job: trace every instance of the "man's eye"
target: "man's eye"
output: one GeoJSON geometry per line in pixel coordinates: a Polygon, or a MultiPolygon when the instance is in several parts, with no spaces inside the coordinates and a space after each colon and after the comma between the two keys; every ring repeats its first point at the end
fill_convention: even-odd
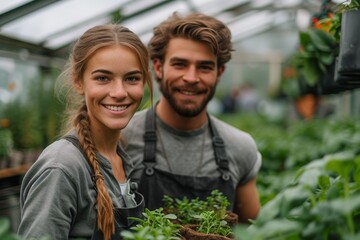
{"type": "Polygon", "coordinates": [[[177,62],[172,64],[174,65],[172,66],[179,67],[185,67],[185,63],[177,62]]]}
{"type": "Polygon", "coordinates": [[[204,66],[200,66],[199,69],[201,69],[203,71],[212,71],[213,69],[213,67],[205,65],[204,66]]]}

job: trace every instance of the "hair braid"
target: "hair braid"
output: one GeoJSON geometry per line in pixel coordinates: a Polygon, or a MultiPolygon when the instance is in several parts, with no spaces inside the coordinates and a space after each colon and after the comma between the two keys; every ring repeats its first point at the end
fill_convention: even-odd
{"type": "Polygon", "coordinates": [[[87,112],[87,108],[85,104],[83,104],[74,120],[74,124],[77,130],[81,146],[82,146],[87,157],[87,159],[92,168],[94,172],[94,180],[96,185],[97,195],[97,225],[98,229],[102,231],[105,240],[108,240],[115,231],[114,216],[112,200],[107,189],[102,172],[100,171],[100,167],[96,155],[96,149],[93,143],[90,129],[90,125],[88,116],[87,112]]]}

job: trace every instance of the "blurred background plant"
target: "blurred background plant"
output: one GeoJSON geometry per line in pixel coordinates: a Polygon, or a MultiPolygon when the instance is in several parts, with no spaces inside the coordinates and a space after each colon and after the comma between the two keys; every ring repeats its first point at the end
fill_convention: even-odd
{"type": "Polygon", "coordinates": [[[328,67],[333,64],[339,52],[339,43],[340,35],[339,31],[341,24],[341,14],[333,12],[332,8],[335,4],[330,1],[324,1],[320,12],[312,17],[310,26],[307,30],[299,32],[299,39],[300,45],[297,53],[295,53],[295,64],[299,72],[303,74],[307,83],[311,86],[313,86],[318,83],[319,79],[326,73],[328,67]]]}

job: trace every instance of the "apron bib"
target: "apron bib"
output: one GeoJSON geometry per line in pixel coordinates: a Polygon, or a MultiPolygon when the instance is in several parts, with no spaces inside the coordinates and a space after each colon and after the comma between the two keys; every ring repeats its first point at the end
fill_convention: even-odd
{"type": "Polygon", "coordinates": [[[144,138],[145,142],[144,161],[145,168],[139,183],[139,192],[145,196],[145,207],[151,210],[154,210],[163,206],[163,198],[165,194],[173,198],[177,198],[182,199],[184,196],[190,199],[197,198],[203,200],[210,195],[213,190],[217,189],[225,195],[230,203],[229,210],[233,209],[235,198],[235,191],[232,179],[230,178],[228,158],[226,154],[224,144],[215,127],[211,123],[210,117],[208,116],[209,125],[212,136],[216,162],[220,173],[220,177],[202,177],[178,175],[156,169],[156,142],[157,140],[155,123],[156,115],[154,108],[150,108],[146,114],[145,133],[144,138]]]}
{"type": "MultiPolygon", "coordinates": [[[[131,230],[129,229],[139,223],[139,222],[128,218],[131,217],[141,218],[143,217],[142,212],[143,214],[145,205],[143,196],[137,192],[135,192],[135,200],[137,204],[137,206],[130,208],[115,208],[114,210],[115,224],[115,233],[111,236],[111,240],[119,240],[121,239],[120,234],[121,231],[126,230],[131,230]]],[[[103,236],[102,232],[99,231],[97,227],[95,227],[91,240],[103,240],[103,236]]]]}

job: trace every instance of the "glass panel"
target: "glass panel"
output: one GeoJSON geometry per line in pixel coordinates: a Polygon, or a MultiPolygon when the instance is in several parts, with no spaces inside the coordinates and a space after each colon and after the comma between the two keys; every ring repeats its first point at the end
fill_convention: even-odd
{"type": "Polygon", "coordinates": [[[0,9],[0,14],[1,14],[8,11],[20,6],[27,3],[28,2],[32,1],[30,0],[1,0],[0,9]]]}
{"type": "Polygon", "coordinates": [[[55,36],[61,34],[61,32],[85,23],[92,20],[103,17],[113,11],[119,8],[128,1],[101,0],[103,1],[94,0],[88,0],[85,2],[81,0],[69,0],[67,1],[60,1],[49,6],[3,26],[2,31],[5,34],[27,41],[34,43],[42,43],[46,38],[55,36]],[[86,9],[84,6],[86,4],[86,9]]]}
{"type": "MultiPolygon", "coordinates": [[[[144,34],[149,31],[152,31],[152,28],[171,15],[174,11],[178,11],[184,13],[186,13],[190,11],[187,4],[182,1],[175,1],[170,3],[149,11],[137,16],[136,18],[127,20],[121,23],[136,33],[140,35],[144,34]]],[[[128,7],[124,6],[124,12],[128,12],[127,8],[128,7]]]]}

